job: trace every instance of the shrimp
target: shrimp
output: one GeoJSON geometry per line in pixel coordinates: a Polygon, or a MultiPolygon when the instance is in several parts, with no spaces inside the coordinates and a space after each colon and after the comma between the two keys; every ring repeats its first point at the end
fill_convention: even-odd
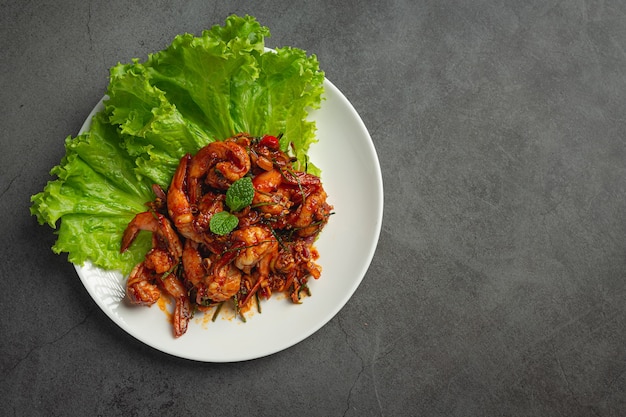
{"type": "Polygon", "coordinates": [[[252,203],[261,212],[276,216],[287,214],[291,205],[288,190],[282,187],[283,175],[279,170],[269,170],[261,173],[255,176],[252,181],[255,191],[252,203]]]}
{"type": "Polygon", "coordinates": [[[204,176],[207,184],[218,189],[225,190],[235,181],[243,177],[250,169],[251,165],[250,158],[246,149],[242,146],[232,140],[226,140],[213,142],[200,149],[190,162],[188,176],[188,192],[190,204],[196,204],[202,194],[201,186],[202,188],[201,180],[204,176]]]}
{"type": "Polygon", "coordinates": [[[176,337],[180,337],[187,331],[188,323],[192,316],[191,304],[185,287],[175,274],[169,274],[166,276],[161,278],[159,282],[162,287],[175,301],[173,320],[174,333],[176,337]]]}
{"type": "Polygon", "coordinates": [[[271,285],[268,281],[270,273],[273,268],[278,251],[274,251],[261,258],[258,262],[256,268],[256,272],[245,276],[248,283],[247,290],[248,288],[247,295],[241,300],[239,300],[239,308],[242,308],[247,305],[252,298],[261,288],[271,285]]]}
{"type": "Polygon", "coordinates": [[[192,313],[191,306],[185,289],[175,273],[177,267],[183,254],[183,249],[179,238],[168,219],[163,214],[149,211],[137,214],[125,230],[122,239],[121,252],[127,251],[141,229],[153,232],[153,247],[146,255],[144,261],[137,265],[131,272],[127,281],[126,290],[129,299],[132,303],[144,305],[152,305],[159,299],[163,290],[174,298],[176,303],[173,321],[175,336],[179,337],[186,332],[188,322],[192,313]]]}
{"type": "Polygon", "coordinates": [[[232,233],[232,239],[235,243],[235,247],[241,247],[234,261],[235,266],[247,273],[264,257],[277,251],[278,247],[277,239],[269,228],[261,226],[251,226],[246,228],[237,230],[232,233]]]}
{"type": "Polygon", "coordinates": [[[171,254],[164,250],[159,248],[152,248],[146,255],[144,261],[144,266],[158,274],[164,274],[173,271],[178,264],[178,258],[174,258],[171,254]]]}
{"type": "Polygon", "coordinates": [[[177,259],[182,255],[182,246],[178,236],[167,217],[159,213],[150,211],[146,211],[137,214],[129,224],[125,230],[122,237],[121,250],[122,253],[128,249],[138,234],[142,230],[151,231],[153,234],[153,247],[166,248],[171,256],[177,259]]]}
{"type": "Polygon", "coordinates": [[[153,304],[158,301],[162,294],[162,289],[175,300],[175,305],[173,319],[174,332],[176,337],[182,336],[186,332],[188,323],[192,315],[191,303],[187,295],[187,291],[176,275],[172,273],[167,274],[159,273],[147,266],[147,260],[134,267],[127,281],[126,288],[126,292],[131,303],[148,306],[153,304]]]}
{"type": "Polygon", "coordinates": [[[167,193],[167,202],[168,212],[178,232],[186,238],[197,241],[201,241],[201,237],[194,227],[194,214],[186,191],[188,166],[192,157],[188,154],[181,158],[179,165],[176,170],[167,193]]]}
{"type": "Polygon", "coordinates": [[[240,290],[241,276],[241,271],[236,268],[231,262],[234,257],[234,251],[221,256],[212,253],[210,257],[203,258],[200,252],[198,243],[187,240],[185,246],[182,259],[186,277],[188,281],[196,290],[196,302],[201,305],[206,304],[207,299],[214,302],[221,302],[229,299],[235,295],[240,290]]]}
{"type": "Polygon", "coordinates": [[[144,261],[134,267],[129,276],[126,285],[126,293],[131,303],[148,306],[154,304],[160,298],[161,292],[156,284],[156,274],[145,266],[144,261]]]}
{"type": "Polygon", "coordinates": [[[220,302],[228,300],[238,293],[240,289],[242,273],[231,262],[224,265],[221,263],[217,263],[213,269],[213,274],[209,277],[206,289],[206,297],[216,302],[220,302]]]}
{"type": "Polygon", "coordinates": [[[232,239],[234,243],[234,248],[239,248],[233,264],[246,275],[248,281],[252,280],[256,280],[252,287],[248,289],[246,297],[238,301],[240,308],[247,304],[252,297],[265,282],[268,279],[273,261],[278,252],[278,242],[272,231],[268,228],[264,226],[251,226],[236,230],[232,234],[232,239]]]}
{"type": "Polygon", "coordinates": [[[297,235],[301,237],[310,237],[316,235],[326,224],[331,213],[332,207],[326,203],[327,194],[320,186],[317,191],[307,196],[300,206],[291,214],[289,219],[291,224],[297,231],[297,235]]]}
{"type": "Polygon", "coordinates": [[[198,249],[198,243],[191,240],[186,240],[185,245],[183,250],[182,261],[187,281],[194,287],[203,284],[208,272],[208,267],[210,267],[210,263],[209,258],[203,258],[198,249]]]}
{"type": "Polygon", "coordinates": [[[135,304],[146,305],[151,305],[158,301],[162,294],[162,289],[175,300],[175,305],[173,321],[175,336],[178,337],[185,333],[187,329],[187,324],[192,315],[191,304],[185,288],[178,278],[175,273],[160,272],[154,269],[149,266],[150,262],[148,256],[146,260],[135,267],[129,276],[126,287],[126,292],[131,302],[135,304]]]}

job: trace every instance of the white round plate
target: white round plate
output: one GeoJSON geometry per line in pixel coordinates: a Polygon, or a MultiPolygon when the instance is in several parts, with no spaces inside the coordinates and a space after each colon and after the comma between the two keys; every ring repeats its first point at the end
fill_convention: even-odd
{"type": "MultiPolygon", "coordinates": [[[[322,171],[322,180],[335,213],[330,219],[315,245],[320,255],[318,262],[322,267],[322,277],[308,280],[312,295],[296,306],[286,296],[277,296],[261,301],[261,314],[253,307],[247,314],[246,323],[234,318],[231,312],[223,310],[215,321],[211,321],[212,313],[198,313],[191,319],[186,334],[179,338],[174,337],[171,323],[169,319],[173,304],[158,303],[150,307],[129,305],[125,298],[125,279],[120,272],[102,270],[88,263],[82,266],[76,265],[77,272],[88,292],[102,310],[117,324],[135,338],[156,349],[175,356],[203,362],[232,362],[249,360],[269,355],[293,346],[317,331],[334,317],[353,295],[366,273],[375,251],[381,229],[383,209],[383,187],[380,166],[372,140],[363,122],[351,104],[333,84],[325,80],[325,98],[320,109],[310,112],[310,119],[316,121],[318,142],[310,147],[310,158],[322,171]]],[[[88,117],[80,132],[88,130],[93,115],[104,108],[101,100],[88,117]]]]}

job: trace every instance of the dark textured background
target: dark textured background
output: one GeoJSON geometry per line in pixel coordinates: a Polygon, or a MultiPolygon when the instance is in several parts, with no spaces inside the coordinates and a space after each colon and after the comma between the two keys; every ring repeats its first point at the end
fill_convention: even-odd
{"type": "Polygon", "coordinates": [[[626,416],[626,238],[626,142],[626,3],[619,1],[307,1],[60,1],[0,1],[0,211],[1,273],[3,285],[0,297],[0,414],[10,416],[37,415],[143,415],[488,416],[626,416]],[[164,48],[178,32],[197,33],[223,21],[229,13],[252,14],[273,31],[267,46],[295,46],[316,54],[328,78],[349,98],[367,125],[379,155],[385,187],[385,215],[377,252],[365,279],[348,304],[331,322],[305,341],[276,355],[244,363],[204,364],[170,357],[138,342],[105,317],[86,292],[72,266],[49,250],[55,238],[50,228],[38,225],[28,212],[30,196],[44,188],[49,170],[63,157],[63,138],[75,134],[106,88],[109,67],[164,48]]]}

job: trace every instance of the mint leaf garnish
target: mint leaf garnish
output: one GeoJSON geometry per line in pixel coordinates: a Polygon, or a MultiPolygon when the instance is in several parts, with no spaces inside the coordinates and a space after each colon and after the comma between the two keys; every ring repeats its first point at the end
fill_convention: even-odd
{"type": "Polygon", "coordinates": [[[254,196],[255,190],[250,177],[243,177],[235,182],[227,189],[225,203],[231,211],[224,211],[214,214],[211,218],[209,225],[211,232],[220,235],[224,235],[230,232],[237,227],[239,220],[236,216],[230,213],[238,211],[251,204],[254,196]]]}
{"type": "Polygon", "coordinates": [[[212,232],[218,235],[223,235],[227,234],[233,230],[238,225],[239,219],[232,214],[226,211],[223,211],[216,213],[211,217],[209,225],[211,232],[212,232]]]}
{"type": "Polygon", "coordinates": [[[233,183],[228,189],[226,195],[226,199],[225,201],[231,211],[238,211],[251,204],[253,199],[255,190],[251,178],[246,176],[241,178],[233,183]]]}

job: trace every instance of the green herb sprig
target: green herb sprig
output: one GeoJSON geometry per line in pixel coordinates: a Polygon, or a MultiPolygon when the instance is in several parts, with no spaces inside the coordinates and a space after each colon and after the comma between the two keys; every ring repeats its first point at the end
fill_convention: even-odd
{"type": "Polygon", "coordinates": [[[246,176],[241,178],[233,183],[227,190],[225,202],[230,211],[224,211],[216,213],[212,216],[209,225],[211,232],[220,235],[228,234],[238,226],[239,220],[233,213],[241,210],[251,204],[254,197],[255,190],[251,178],[246,176]]]}

